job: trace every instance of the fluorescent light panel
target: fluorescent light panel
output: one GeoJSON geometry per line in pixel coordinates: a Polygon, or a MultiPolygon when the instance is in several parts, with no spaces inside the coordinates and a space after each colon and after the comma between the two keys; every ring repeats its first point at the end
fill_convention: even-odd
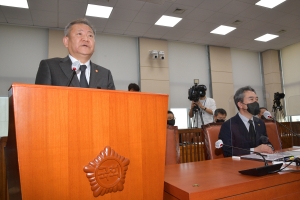
{"type": "Polygon", "coordinates": [[[157,25],[170,27],[174,27],[178,22],[182,20],[182,18],[174,17],[164,15],[154,24],[157,25]]]}
{"type": "Polygon", "coordinates": [[[102,6],[98,5],[88,4],[86,12],[86,16],[89,16],[103,18],[109,18],[110,15],[113,9],[113,7],[102,6]]]}
{"type": "Polygon", "coordinates": [[[5,6],[13,7],[24,8],[28,8],[26,9],[30,8],[28,6],[27,0],[0,0],[0,5],[5,6]]]}
{"type": "Polygon", "coordinates": [[[264,7],[271,8],[271,9],[284,2],[285,1],[287,0],[261,0],[254,5],[256,5],[264,7]]]}
{"type": "Polygon", "coordinates": [[[271,34],[266,34],[264,35],[259,37],[254,40],[259,41],[265,42],[269,41],[280,36],[271,34]]]}
{"type": "Polygon", "coordinates": [[[232,31],[236,29],[235,27],[225,26],[226,25],[221,25],[209,33],[217,34],[224,35],[225,35],[232,31]]]}

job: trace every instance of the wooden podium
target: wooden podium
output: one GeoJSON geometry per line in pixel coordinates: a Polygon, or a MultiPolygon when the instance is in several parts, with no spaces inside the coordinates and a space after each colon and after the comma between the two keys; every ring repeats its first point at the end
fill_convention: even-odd
{"type": "Polygon", "coordinates": [[[158,94],[77,88],[21,84],[13,84],[9,92],[9,131],[7,145],[5,149],[9,196],[9,200],[20,199],[24,200],[41,199],[83,200],[96,199],[129,199],[133,200],[144,199],[162,199],[164,191],[164,180],[166,137],[166,118],[168,99],[168,95],[158,94]],[[106,165],[124,162],[124,158],[129,159],[127,169],[114,166],[116,168],[101,165],[102,172],[94,177],[86,177],[92,175],[85,172],[84,168],[91,162],[98,163],[94,160],[102,156],[102,164],[106,158],[106,165]],[[108,181],[111,188],[107,188],[100,184],[101,194],[95,197],[91,186],[95,187],[95,180],[108,181]],[[110,147],[116,154],[115,158],[105,157],[105,147],[110,147]],[[117,188],[113,186],[117,181],[122,187],[117,188]],[[120,162],[112,159],[123,157],[120,162]]]}

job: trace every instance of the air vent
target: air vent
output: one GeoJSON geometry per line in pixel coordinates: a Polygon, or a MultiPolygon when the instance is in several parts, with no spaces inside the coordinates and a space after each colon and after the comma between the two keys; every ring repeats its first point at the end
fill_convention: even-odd
{"type": "Polygon", "coordinates": [[[237,25],[241,24],[243,22],[239,20],[235,20],[232,24],[237,25]]]}
{"type": "Polygon", "coordinates": [[[176,8],[174,12],[173,13],[177,14],[181,14],[185,12],[185,9],[176,8]]]}
{"type": "Polygon", "coordinates": [[[287,31],[283,29],[277,32],[278,34],[282,34],[286,32],[287,31]]]}

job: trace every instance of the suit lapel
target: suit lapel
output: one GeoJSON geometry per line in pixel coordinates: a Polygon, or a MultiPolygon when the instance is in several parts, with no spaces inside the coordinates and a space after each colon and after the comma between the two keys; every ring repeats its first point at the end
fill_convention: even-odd
{"type": "Polygon", "coordinates": [[[90,78],[89,87],[91,88],[95,88],[97,87],[98,75],[99,73],[96,65],[90,61],[90,68],[91,66],[90,74],[90,78]]]}
{"type": "MultiPolygon", "coordinates": [[[[69,79],[70,80],[72,75],[72,71],[71,67],[72,63],[68,55],[67,57],[63,58],[61,62],[60,61],[60,66],[65,75],[66,75],[67,79],[69,79]]],[[[75,75],[71,83],[71,86],[76,87],[80,87],[79,81],[77,76],[75,75]]]]}

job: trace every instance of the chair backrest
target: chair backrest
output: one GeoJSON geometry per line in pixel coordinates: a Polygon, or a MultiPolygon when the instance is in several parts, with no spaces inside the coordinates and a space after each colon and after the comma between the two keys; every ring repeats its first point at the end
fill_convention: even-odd
{"type": "Polygon", "coordinates": [[[176,164],[180,163],[180,153],[179,144],[178,127],[176,126],[172,126],[168,125],[167,127],[166,144],[166,150],[165,165],[176,164]]]}
{"type": "Polygon", "coordinates": [[[275,150],[281,150],[282,148],[281,141],[278,130],[277,124],[274,121],[268,120],[263,121],[265,122],[267,133],[269,140],[273,146],[275,150]]]}
{"type": "Polygon", "coordinates": [[[222,149],[216,149],[215,147],[215,143],[218,139],[219,134],[222,123],[213,123],[206,125],[202,126],[204,134],[205,139],[206,153],[206,159],[209,160],[221,158],[224,158],[222,149]]]}

